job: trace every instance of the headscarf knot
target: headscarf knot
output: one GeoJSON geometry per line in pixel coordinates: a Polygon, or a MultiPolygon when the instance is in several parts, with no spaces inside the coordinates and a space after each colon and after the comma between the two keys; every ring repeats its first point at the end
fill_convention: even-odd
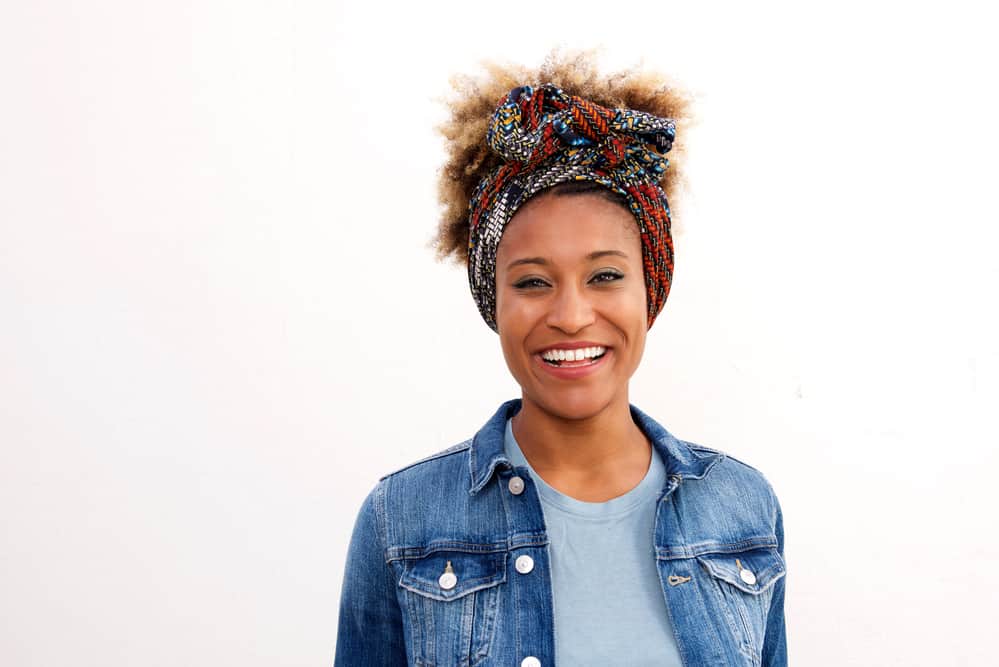
{"type": "Polygon", "coordinates": [[[676,132],[673,120],[630,109],[610,109],[575,95],[569,95],[553,84],[545,84],[535,89],[531,86],[517,86],[502,100],[496,109],[486,137],[487,145],[509,163],[520,163],[525,170],[532,169],[551,157],[573,148],[596,147],[606,166],[625,160],[633,160],[636,166],[660,176],[668,164],[665,154],[671,149],[676,132]]]}

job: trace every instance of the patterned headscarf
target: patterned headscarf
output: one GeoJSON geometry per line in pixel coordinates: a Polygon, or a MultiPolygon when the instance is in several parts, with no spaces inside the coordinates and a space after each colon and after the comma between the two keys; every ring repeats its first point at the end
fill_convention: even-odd
{"type": "Polygon", "coordinates": [[[503,231],[519,207],[538,192],[567,181],[591,181],[602,185],[626,199],[640,229],[647,298],[649,328],[662,308],[670,288],[674,262],[669,205],[659,182],[668,164],[665,154],[671,149],[676,127],[672,120],[629,109],[610,109],[565,92],[550,83],[536,88],[527,85],[514,88],[497,106],[486,139],[490,148],[505,161],[481,181],[470,202],[468,269],[471,291],[483,318],[493,330],[498,330],[495,318],[496,292],[496,254],[503,231]]]}

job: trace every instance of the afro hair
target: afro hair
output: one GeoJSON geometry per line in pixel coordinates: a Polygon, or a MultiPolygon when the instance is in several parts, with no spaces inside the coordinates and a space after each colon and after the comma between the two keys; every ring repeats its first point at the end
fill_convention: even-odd
{"type": "Polygon", "coordinates": [[[450,117],[436,128],[445,139],[446,160],[439,172],[438,195],[443,214],[433,244],[439,260],[451,259],[457,263],[467,263],[469,202],[480,180],[502,163],[501,158],[490,150],[485,141],[486,133],[496,105],[514,87],[527,84],[536,86],[551,82],[571,95],[576,95],[610,108],[627,108],[673,119],[677,128],[677,136],[670,153],[670,168],[664,173],[661,183],[673,209],[673,197],[683,180],[677,163],[681,162],[684,151],[684,129],[691,124],[691,96],[673,85],[662,75],[635,67],[607,75],[598,72],[595,51],[567,52],[556,48],[549,53],[540,67],[531,69],[509,63],[483,62],[485,72],[482,76],[456,75],[451,78],[453,96],[445,101],[450,117]]]}

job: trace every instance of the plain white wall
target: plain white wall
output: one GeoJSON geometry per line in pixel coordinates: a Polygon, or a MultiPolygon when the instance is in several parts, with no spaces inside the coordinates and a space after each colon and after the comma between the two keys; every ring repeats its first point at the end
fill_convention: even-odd
{"type": "Polygon", "coordinates": [[[473,434],[502,400],[516,395],[494,336],[478,318],[461,269],[436,264],[426,246],[436,225],[435,172],[443,154],[433,131],[451,72],[473,71],[482,56],[534,63],[554,44],[604,45],[608,69],[645,59],[700,95],[687,170],[691,185],[678,220],[676,281],[632,388],[632,400],[681,437],[725,450],[765,471],[784,503],[789,568],[787,608],[792,662],[799,665],[982,665],[994,660],[989,638],[999,610],[999,543],[995,535],[996,407],[999,403],[996,297],[996,48],[991,24],[968,3],[518,3],[170,2],[42,0],[2,4],[0,21],[0,661],[5,665],[318,665],[331,663],[344,554],[358,504],[381,474],[473,434]]]}

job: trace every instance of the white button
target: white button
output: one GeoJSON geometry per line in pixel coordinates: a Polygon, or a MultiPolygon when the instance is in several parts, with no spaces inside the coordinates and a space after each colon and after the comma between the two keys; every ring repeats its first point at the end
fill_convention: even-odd
{"type": "Polygon", "coordinates": [[[740,572],[740,577],[746,584],[751,585],[755,585],[757,580],[755,574],[749,570],[744,568],[740,572]]]}
{"type": "Polygon", "coordinates": [[[525,487],[524,482],[522,478],[518,476],[514,476],[509,480],[508,487],[511,493],[515,495],[519,495],[523,492],[525,487]]]}
{"type": "Polygon", "coordinates": [[[534,565],[533,559],[528,555],[520,555],[515,562],[515,567],[518,572],[522,574],[530,573],[533,569],[534,565]]]}
{"type": "Polygon", "coordinates": [[[438,581],[441,588],[445,590],[449,590],[455,587],[457,580],[456,575],[450,572],[446,572],[440,576],[438,581]]]}
{"type": "Polygon", "coordinates": [[[541,667],[541,661],[536,657],[532,656],[528,656],[520,662],[521,667],[541,667]]]}

